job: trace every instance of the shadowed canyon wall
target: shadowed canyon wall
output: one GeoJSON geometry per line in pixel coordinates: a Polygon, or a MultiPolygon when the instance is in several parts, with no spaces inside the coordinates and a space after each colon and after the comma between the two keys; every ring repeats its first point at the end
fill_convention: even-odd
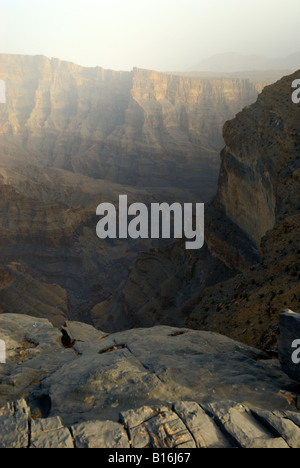
{"type": "Polygon", "coordinates": [[[124,287],[108,301],[103,302],[93,308],[93,319],[98,326],[110,324],[108,317],[126,316],[129,323],[137,323],[141,326],[150,326],[155,323],[172,324],[215,331],[259,347],[276,347],[276,339],[278,316],[281,310],[288,307],[299,311],[300,223],[299,213],[300,205],[300,106],[292,103],[291,96],[291,83],[300,76],[298,72],[265,88],[254,104],[246,108],[224,126],[225,147],[221,154],[221,166],[217,194],[211,203],[206,206],[206,245],[200,252],[185,252],[183,243],[178,242],[169,247],[140,255],[124,287]]]}
{"type": "Polygon", "coordinates": [[[119,194],[127,194],[130,202],[194,201],[209,202],[216,193],[220,162],[219,152],[224,145],[222,130],[224,122],[258,98],[257,85],[245,79],[184,77],[138,69],[128,72],[118,72],[96,68],[85,68],[69,63],[40,56],[35,57],[0,55],[0,79],[6,81],[6,104],[0,104],[0,261],[1,265],[0,312],[20,312],[41,317],[46,316],[59,325],[67,318],[84,320],[109,331],[164,321],[184,323],[195,305],[194,294],[247,269],[257,261],[261,237],[274,226],[278,201],[272,159],[260,151],[262,138],[265,146],[269,145],[271,123],[279,129],[277,111],[258,109],[262,116],[267,111],[270,120],[260,126],[256,137],[243,128],[256,128],[253,107],[247,109],[234,121],[225,125],[226,146],[222,154],[222,163],[217,197],[207,208],[206,246],[201,252],[188,253],[178,244],[161,248],[150,241],[100,241],[96,236],[96,207],[103,201],[117,203],[119,194]]]}

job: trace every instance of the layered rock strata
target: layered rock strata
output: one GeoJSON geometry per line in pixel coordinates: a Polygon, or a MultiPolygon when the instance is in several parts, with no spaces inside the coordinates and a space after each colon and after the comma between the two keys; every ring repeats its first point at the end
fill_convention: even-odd
{"type": "Polygon", "coordinates": [[[99,68],[89,69],[65,62],[40,56],[35,57],[0,55],[0,74],[6,85],[6,106],[2,105],[0,111],[0,143],[4,157],[18,162],[28,158],[31,164],[35,163],[44,166],[52,166],[74,172],[127,185],[159,187],[171,186],[188,188],[205,201],[214,194],[219,163],[218,152],[222,145],[222,127],[225,120],[235,115],[238,110],[256,100],[257,92],[253,84],[247,80],[231,79],[217,79],[213,80],[187,78],[134,68],[133,72],[115,72],[99,68]]]}
{"type": "Polygon", "coordinates": [[[148,326],[157,323],[185,326],[216,331],[253,346],[277,349],[276,327],[280,310],[289,307],[297,311],[299,307],[300,222],[299,215],[300,108],[291,101],[291,84],[299,76],[298,72],[264,89],[256,103],[246,108],[224,126],[224,137],[226,145],[221,154],[222,159],[217,194],[211,203],[206,205],[205,232],[206,245],[199,253],[185,252],[183,243],[178,242],[166,248],[140,255],[125,285],[110,301],[102,302],[93,309],[93,322],[101,327],[108,316],[125,315],[141,325],[148,326]]]}
{"type": "MultiPolygon", "coordinates": [[[[238,110],[256,99],[257,91],[251,82],[241,79],[195,79],[136,69],[131,72],[116,72],[99,68],[89,69],[55,59],[1,54],[0,59],[0,79],[5,83],[6,97],[0,108],[0,262],[3,275],[11,277],[10,282],[2,282],[0,294],[0,312],[22,312],[41,317],[49,317],[57,325],[69,317],[91,322],[91,311],[96,304],[108,300],[127,279],[129,270],[139,251],[147,251],[158,244],[150,242],[100,242],[95,233],[96,220],[95,215],[96,207],[102,202],[116,203],[120,194],[127,194],[129,202],[142,202],[207,201],[215,194],[219,165],[219,150],[222,145],[222,127],[224,120],[234,116],[238,110]],[[23,300],[19,300],[19,290],[24,291],[23,300]],[[48,286],[51,294],[44,296],[48,286]]],[[[115,330],[127,328],[133,321],[126,315],[115,317],[115,330]]]]}

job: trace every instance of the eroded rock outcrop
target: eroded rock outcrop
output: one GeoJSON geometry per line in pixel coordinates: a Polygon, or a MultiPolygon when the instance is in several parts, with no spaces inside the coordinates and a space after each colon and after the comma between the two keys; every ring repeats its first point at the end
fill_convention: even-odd
{"type": "MultiPolygon", "coordinates": [[[[6,312],[24,311],[40,317],[47,316],[56,324],[67,318],[91,321],[90,311],[99,303],[110,299],[117,287],[126,281],[129,269],[139,253],[158,246],[150,242],[100,242],[95,233],[96,220],[95,211],[99,203],[107,201],[116,204],[119,194],[127,194],[129,202],[143,202],[206,201],[215,194],[219,165],[219,150],[222,145],[222,127],[224,120],[234,116],[236,112],[256,99],[257,91],[253,83],[242,79],[196,79],[137,69],[130,72],[116,72],[99,68],[89,69],[65,62],[40,56],[35,57],[1,54],[0,59],[0,79],[5,81],[6,98],[0,107],[0,262],[2,271],[10,271],[11,265],[17,263],[27,278],[14,274],[17,279],[12,283],[1,283],[0,310],[6,312]],[[20,286],[25,293],[23,303],[17,300],[20,286]],[[51,293],[47,300],[44,293],[49,284],[51,293]],[[67,298],[62,309],[60,296],[67,298]],[[42,307],[44,300],[50,307],[42,307]]],[[[115,317],[115,330],[137,325],[134,316],[122,313],[115,317]]]]}
{"type": "Polygon", "coordinates": [[[300,137],[299,116],[300,108],[291,101],[291,83],[299,76],[298,72],[264,89],[256,103],[246,108],[224,126],[225,147],[221,154],[222,160],[217,194],[212,203],[206,205],[205,232],[206,245],[199,253],[185,252],[183,243],[178,242],[167,248],[140,255],[125,285],[117,295],[95,307],[93,311],[93,319],[99,327],[104,317],[111,312],[136,318],[139,324],[148,325],[162,323],[216,331],[253,346],[277,349],[276,328],[280,311],[288,306],[298,311],[299,305],[300,220],[299,215],[299,151],[300,137]],[[270,339],[274,331],[274,340],[270,339]]]}
{"type": "Polygon", "coordinates": [[[298,386],[283,373],[277,360],[272,360],[263,352],[214,333],[162,326],[145,329],[138,329],[109,335],[83,323],[67,322],[61,331],[53,327],[48,320],[15,314],[1,314],[0,319],[0,338],[6,342],[6,364],[0,364],[0,448],[183,448],[252,448],[256,447],[277,448],[300,447],[300,422],[297,407],[298,386]]]}

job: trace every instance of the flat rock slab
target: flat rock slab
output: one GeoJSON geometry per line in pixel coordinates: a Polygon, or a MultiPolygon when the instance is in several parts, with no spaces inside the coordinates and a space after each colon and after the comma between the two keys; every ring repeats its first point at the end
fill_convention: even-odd
{"type": "Polygon", "coordinates": [[[175,412],[166,407],[158,408],[143,407],[135,411],[131,410],[120,414],[120,418],[123,422],[128,431],[132,447],[137,448],[196,448],[195,441],[184,423],[175,412]]]}
{"type": "MultiPolygon", "coordinates": [[[[193,401],[199,404],[220,400],[233,400],[249,406],[271,411],[291,409],[290,405],[296,407],[297,395],[287,398],[283,396],[294,392],[293,382],[282,370],[278,361],[270,359],[261,351],[242,344],[216,333],[162,326],[144,329],[135,329],[109,335],[88,325],[67,321],[61,332],[47,320],[15,314],[1,314],[0,319],[0,339],[5,340],[7,351],[6,364],[0,364],[0,406],[20,399],[25,394],[33,416],[45,418],[60,417],[66,427],[93,420],[118,422],[120,413],[144,407],[170,408],[174,401],[193,401]]],[[[201,410],[197,408],[197,417],[201,428],[201,410]]]]}
{"type": "Polygon", "coordinates": [[[202,409],[200,405],[194,402],[179,402],[174,405],[174,410],[176,413],[182,420],[191,434],[193,435],[197,448],[227,448],[232,446],[212,418],[210,418],[206,412],[202,409]]]}
{"type": "Polygon", "coordinates": [[[252,410],[252,414],[254,414],[271,432],[279,437],[282,437],[288,445],[292,448],[300,448],[300,430],[299,423],[300,421],[299,414],[294,415],[290,412],[282,413],[284,412],[273,412],[261,410],[252,410]]]}

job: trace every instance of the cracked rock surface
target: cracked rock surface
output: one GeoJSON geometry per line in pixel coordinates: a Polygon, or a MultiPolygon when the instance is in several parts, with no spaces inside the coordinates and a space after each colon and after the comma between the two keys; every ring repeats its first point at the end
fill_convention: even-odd
{"type": "Polygon", "coordinates": [[[122,448],[163,447],[300,447],[300,420],[297,404],[298,385],[283,372],[278,361],[271,359],[263,352],[214,333],[162,326],[145,329],[135,329],[109,335],[84,324],[67,322],[60,332],[48,320],[13,314],[1,314],[0,319],[0,338],[6,342],[6,364],[0,364],[0,447],[122,448]]]}
{"type": "Polygon", "coordinates": [[[251,409],[243,405],[228,401],[221,401],[207,405],[201,405],[195,402],[182,402],[176,403],[170,407],[145,407],[120,413],[118,422],[108,420],[104,421],[89,421],[77,424],[70,427],[64,427],[59,417],[52,417],[47,419],[35,420],[30,418],[30,410],[25,401],[21,400],[12,405],[8,404],[1,409],[0,419],[2,430],[0,441],[0,448],[108,448],[112,449],[169,448],[183,449],[202,448],[300,448],[300,426],[299,415],[291,411],[278,411],[274,412],[251,409]]]}

